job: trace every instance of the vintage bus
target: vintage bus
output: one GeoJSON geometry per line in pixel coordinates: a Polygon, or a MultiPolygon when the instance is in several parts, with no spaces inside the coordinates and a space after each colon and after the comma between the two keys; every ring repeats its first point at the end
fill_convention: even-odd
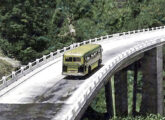
{"type": "Polygon", "coordinates": [[[101,65],[102,59],[102,49],[101,45],[97,44],[87,44],[65,52],[63,56],[63,62],[62,73],[63,75],[76,76],[84,76],[89,73],[93,70],[101,65]]]}

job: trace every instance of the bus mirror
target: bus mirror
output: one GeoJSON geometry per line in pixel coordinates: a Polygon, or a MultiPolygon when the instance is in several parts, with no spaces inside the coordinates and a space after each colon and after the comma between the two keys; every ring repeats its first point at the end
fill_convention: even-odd
{"type": "Polygon", "coordinates": [[[87,59],[87,62],[90,58],[91,57],[87,57],[86,61],[87,59]]]}

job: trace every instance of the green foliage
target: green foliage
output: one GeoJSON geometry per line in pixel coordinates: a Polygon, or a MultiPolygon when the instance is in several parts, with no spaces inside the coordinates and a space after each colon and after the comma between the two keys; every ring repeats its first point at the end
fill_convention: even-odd
{"type": "Polygon", "coordinates": [[[29,61],[30,63],[31,60],[36,58],[36,56],[37,52],[30,47],[26,48],[25,50],[21,50],[19,56],[17,56],[21,58],[19,59],[22,59],[22,62],[27,61],[29,61]]]}
{"type": "MultiPolygon", "coordinates": [[[[133,87],[134,73],[133,71],[128,71],[127,73],[128,87],[128,113],[131,114],[133,114],[130,112],[132,112],[133,98],[133,87]]],[[[136,110],[138,113],[140,111],[141,99],[142,96],[141,93],[137,93],[137,97],[136,110]]],[[[140,70],[138,73],[137,86],[137,88],[142,88],[142,84],[141,79],[142,81],[142,74],[140,70]]]]}
{"type": "Polygon", "coordinates": [[[37,37],[35,42],[36,46],[33,47],[35,50],[39,52],[42,51],[46,50],[46,48],[50,47],[48,46],[50,41],[49,38],[48,38],[44,36],[40,36],[38,37],[37,37]],[[39,46],[41,47],[38,47],[39,46]]]}
{"type": "Polygon", "coordinates": [[[91,105],[92,108],[98,112],[103,113],[107,112],[106,111],[106,107],[105,96],[105,90],[103,89],[102,88],[94,100],[91,105]]]}
{"type": "Polygon", "coordinates": [[[7,6],[5,7],[10,7],[10,9],[7,9],[3,6],[1,7],[0,12],[1,23],[0,26],[1,37],[2,37],[5,44],[1,44],[1,46],[5,53],[9,56],[12,55],[23,62],[23,63],[27,63],[29,60],[33,60],[35,58],[45,50],[49,47],[48,45],[50,41],[48,37],[47,39],[48,33],[48,28],[47,21],[51,18],[50,14],[47,13],[49,12],[44,10],[49,9],[49,5],[43,4],[44,2],[31,1],[27,0],[24,1],[18,0],[12,4],[11,1],[8,0],[3,4],[7,6]],[[34,57],[30,57],[28,53],[34,53],[34,57]],[[3,49],[4,48],[10,48],[8,49],[3,49]]]}
{"type": "Polygon", "coordinates": [[[149,114],[145,117],[143,116],[138,116],[134,117],[130,116],[123,118],[117,117],[119,118],[114,118],[111,120],[165,120],[165,117],[162,116],[158,114],[159,115],[149,114]]]}
{"type": "Polygon", "coordinates": [[[85,1],[77,0],[62,0],[52,0],[46,1],[42,0],[38,1],[24,0],[25,1],[19,0],[14,1],[6,0],[1,2],[0,9],[0,30],[1,42],[0,46],[6,55],[10,56],[15,57],[23,62],[24,64],[42,55],[63,47],[72,43],[77,42],[96,37],[108,34],[125,31],[156,26],[165,24],[165,12],[164,8],[165,0],[128,0],[122,3],[111,0],[107,1],[93,0],[83,0],[85,1]],[[75,31],[75,33],[71,33],[70,25],[75,31]],[[29,56],[30,52],[31,53],[35,54],[31,57],[29,56]]]}

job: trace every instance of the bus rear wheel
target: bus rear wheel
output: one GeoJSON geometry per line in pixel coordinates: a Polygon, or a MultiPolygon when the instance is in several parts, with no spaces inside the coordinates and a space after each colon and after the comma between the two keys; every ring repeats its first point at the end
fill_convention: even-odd
{"type": "Polygon", "coordinates": [[[102,62],[102,60],[100,58],[98,62],[98,67],[100,67],[102,62]]]}

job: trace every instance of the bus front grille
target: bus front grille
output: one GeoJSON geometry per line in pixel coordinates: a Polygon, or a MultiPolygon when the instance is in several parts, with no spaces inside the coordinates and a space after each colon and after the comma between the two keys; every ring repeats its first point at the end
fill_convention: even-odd
{"type": "Polygon", "coordinates": [[[78,71],[78,70],[77,66],[69,66],[67,70],[69,72],[74,72],[74,73],[78,71]]]}
{"type": "Polygon", "coordinates": [[[77,73],[77,70],[68,70],[68,72],[73,73],[77,73]]]}

